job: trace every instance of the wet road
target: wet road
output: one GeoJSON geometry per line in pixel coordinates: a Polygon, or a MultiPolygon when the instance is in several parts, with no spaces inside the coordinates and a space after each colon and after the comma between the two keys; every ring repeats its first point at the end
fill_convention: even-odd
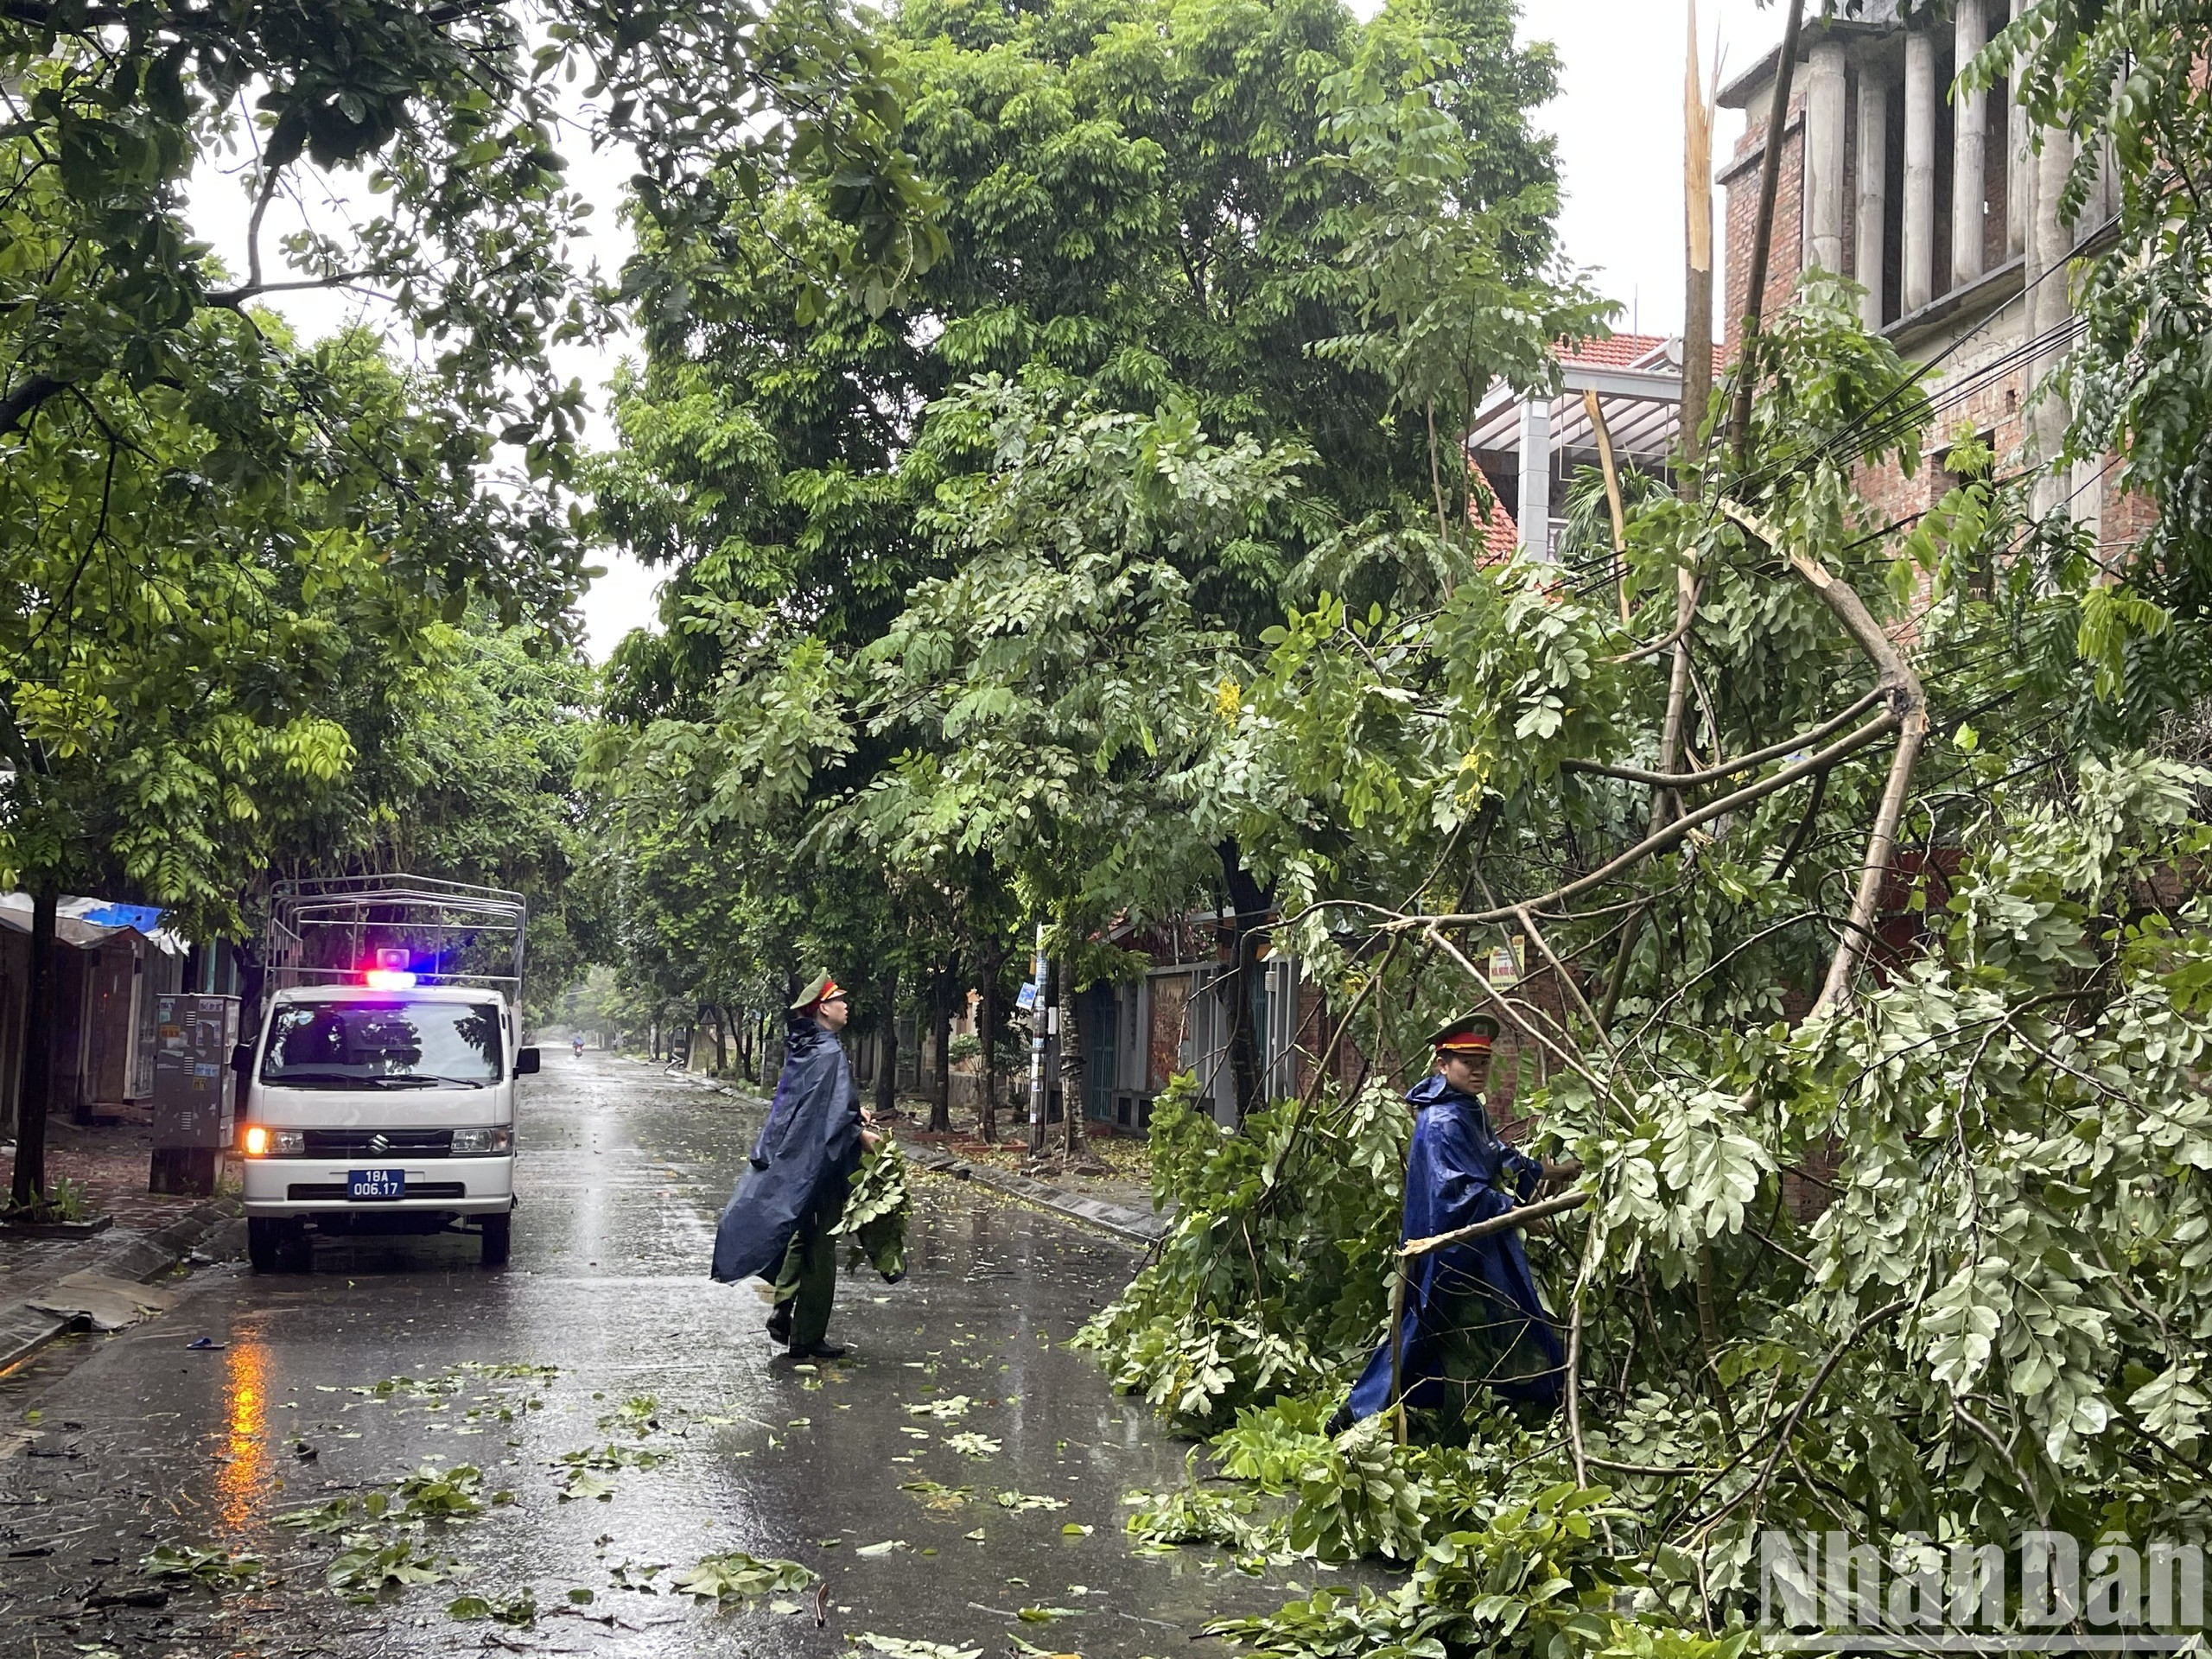
{"type": "Polygon", "coordinates": [[[512,1266],[486,1272],[464,1237],[320,1244],[313,1276],[256,1275],[232,1261],[195,1273],[184,1306],[159,1321],[52,1355],[0,1387],[0,1425],[34,1427],[40,1439],[0,1465],[0,1653],[54,1659],[526,1651],[633,1655],[826,1655],[919,1641],[1003,1656],[1020,1643],[1089,1656],[1178,1654],[1208,1618],[1278,1605],[1282,1577],[1259,1582],[1210,1552],[1140,1556],[1123,1532],[1127,1492],[1176,1483],[1188,1447],[1161,1437],[1141,1407],[1110,1395],[1093,1360],[1064,1341],[1127,1278],[1134,1256],[1114,1241],[940,1179],[918,1177],[906,1282],[842,1274],[831,1335],[853,1349],[842,1364],[796,1365],[763,1335],[764,1293],[704,1278],[713,1221],[758,1121],[758,1108],[622,1061],[550,1051],[524,1103],[522,1192],[512,1266]],[[814,1586],[706,1605],[676,1590],[699,1562],[734,1552],[797,1560],[822,1576],[822,1627],[814,1586]],[[357,1603],[328,1586],[334,1562],[359,1576],[435,1574],[357,1603]],[[481,1471],[417,1486],[411,1509],[375,1516],[398,1480],[423,1465],[481,1471]],[[276,1524],[275,1516],[331,1505],[328,1532],[276,1524]],[[141,1560],[163,1548],[181,1576],[149,1577],[141,1560]],[[223,1559],[255,1558],[259,1569],[226,1581],[223,1559]],[[417,1520],[424,1510],[475,1505],[460,1520],[417,1520]]]}

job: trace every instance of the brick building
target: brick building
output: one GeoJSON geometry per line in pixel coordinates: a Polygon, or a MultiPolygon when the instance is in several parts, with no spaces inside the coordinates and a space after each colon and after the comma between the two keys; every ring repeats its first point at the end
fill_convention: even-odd
{"type": "MultiPolygon", "coordinates": [[[[1923,511],[1954,482],[1942,463],[1962,424],[1991,443],[2005,471],[2056,452],[2066,423],[2063,405],[2033,391],[2072,342],[2068,263],[2099,245],[2118,201],[2109,157],[2076,225],[2060,221],[2056,199],[2075,157],[2071,138],[2056,130],[2036,135],[2002,82],[1985,94],[1960,92],[1955,73],[2021,6],[2021,0],[1959,0],[1949,21],[1897,0],[1868,0],[1861,17],[1808,20],[1802,36],[1785,127],[1764,314],[1787,304],[1804,273],[1819,270],[1850,277],[1863,288],[1862,320],[1888,337],[1906,359],[1932,365],[1924,385],[1938,412],[1921,469],[1909,480],[1893,467],[1860,480],[1870,500],[1893,520],[1923,511]]],[[[1725,193],[1725,354],[1736,355],[1779,48],[1721,88],[1719,103],[1746,112],[1747,130],[1717,178],[1725,193]]],[[[2109,459],[2037,480],[2032,501],[2038,514],[2063,505],[2108,550],[2132,544],[2147,525],[2148,504],[2119,492],[2109,459]]]]}

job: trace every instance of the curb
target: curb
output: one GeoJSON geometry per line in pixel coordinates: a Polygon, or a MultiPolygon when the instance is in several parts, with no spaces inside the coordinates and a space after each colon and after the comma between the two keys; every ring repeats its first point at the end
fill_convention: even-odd
{"type": "Polygon", "coordinates": [[[924,1154],[910,1150],[909,1161],[918,1167],[986,1185],[1039,1205],[1070,1219],[1094,1226],[1131,1243],[1149,1248],[1160,1243],[1172,1224],[1173,1216],[1141,1211],[1084,1196],[1027,1176],[977,1166],[943,1154],[924,1154]]]}
{"type": "MultiPolygon", "coordinates": [[[[143,1283],[181,1261],[198,1243],[244,1211],[238,1199],[224,1198],[205,1201],[160,1230],[136,1237],[118,1249],[108,1251],[89,1265],[92,1271],[143,1283]]],[[[55,1338],[68,1333],[78,1322],[35,1312],[21,1303],[0,1316],[0,1376],[13,1370],[55,1338]]]]}

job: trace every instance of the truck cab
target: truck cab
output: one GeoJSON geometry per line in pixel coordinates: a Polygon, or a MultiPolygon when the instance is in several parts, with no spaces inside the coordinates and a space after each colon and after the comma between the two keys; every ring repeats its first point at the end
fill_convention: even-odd
{"type": "MultiPolygon", "coordinates": [[[[452,909],[467,896],[439,883],[434,920],[423,923],[418,893],[397,894],[387,883],[364,895],[327,882],[278,912],[294,940],[292,969],[268,995],[258,1024],[232,1055],[240,1082],[238,1138],[251,1264],[258,1271],[310,1266],[313,1236],[477,1233],[485,1266],[504,1264],[510,1251],[515,1190],[518,1079],[538,1071],[538,1051],[524,1044],[517,1003],[520,976],[439,970],[456,965],[452,909]],[[349,922],[343,938],[318,940],[317,927],[336,928],[349,922]],[[417,934],[412,944],[376,945],[401,931],[417,934]],[[327,959],[348,957],[359,965],[337,969],[327,959]]],[[[472,924],[461,944],[474,944],[481,930],[472,924]]]]}

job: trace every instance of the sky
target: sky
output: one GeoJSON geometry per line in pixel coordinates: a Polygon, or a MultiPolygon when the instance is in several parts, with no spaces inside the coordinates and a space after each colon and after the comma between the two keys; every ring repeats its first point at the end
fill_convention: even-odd
{"type": "MultiPolygon", "coordinates": [[[[1591,271],[1599,290],[1622,305],[1618,329],[1664,335],[1679,331],[1682,301],[1681,116],[1688,0],[1523,0],[1522,39],[1551,41],[1560,55],[1561,94],[1539,113],[1539,124],[1557,137],[1563,183],[1560,233],[1569,259],[1591,271]]],[[[605,550],[596,556],[605,569],[580,602],[587,649],[601,661],[631,628],[653,623],[656,575],[625,556],[605,550]]],[[[1745,67],[1779,36],[1780,18],[1756,0],[1697,0],[1700,60],[1710,76],[1718,41],[1723,79],[1745,67]]],[[[192,207],[195,229],[241,270],[248,202],[239,181],[210,168],[195,178],[192,207]]],[[[611,273],[629,249],[617,217],[624,167],[611,156],[572,158],[570,181],[597,202],[591,257],[611,273]]],[[[586,435],[593,443],[611,443],[603,389],[630,342],[621,340],[568,350],[558,366],[582,382],[594,413],[586,435]]],[[[313,338],[355,318],[376,322],[374,302],[318,293],[272,297],[299,332],[313,338]]],[[[346,202],[308,200],[283,226],[273,209],[264,232],[266,245],[301,219],[339,220],[346,202]]],[[[1743,125],[1740,114],[1722,110],[1713,144],[1716,162],[1730,154],[1743,125]]],[[[1371,15],[1380,0],[1351,0],[1356,12],[1371,15]]]]}

